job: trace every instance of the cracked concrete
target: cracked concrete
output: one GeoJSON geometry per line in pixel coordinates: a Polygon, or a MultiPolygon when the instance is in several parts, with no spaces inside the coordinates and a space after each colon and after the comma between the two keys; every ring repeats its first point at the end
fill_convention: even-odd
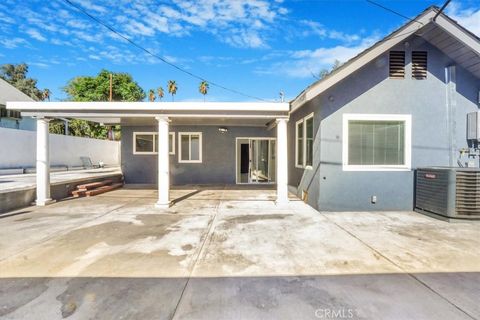
{"type": "Polygon", "coordinates": [[[320,213],[295,198],[286,207],[274,205],[275,191],[267,187],[245,187],[221,186],[209,187],[189,186],[172,190],[171,197],[177,203],[167,210],[155,210],[156,191],[125,188],[95,197],[62,201],[43,208],[30,207],[12,213],[0,220],[0,317],[7,319],[94,319],[98,318],[215,319],[318,319],[332,313],[351,319],[480,319],[480,228],[476,223],[448,223],[410,212],[380,212],[320,213]]]}

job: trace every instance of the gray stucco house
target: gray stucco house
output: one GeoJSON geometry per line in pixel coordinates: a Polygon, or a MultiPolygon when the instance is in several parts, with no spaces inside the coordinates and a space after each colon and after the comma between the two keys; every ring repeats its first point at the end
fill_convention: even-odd
{"type": "Polygon", "coordinates": [[[373,210],[412,210],[414,203],[414,183],[415,169],[420,167],[469,165],[478,168],[478,157],[471,157],[478,151],[476,143],[467,140],[467,114],[479,111],[480,73],[480,41],[477,37],[443,14],[436,16],[439,8],[431,7],[410,22],[346,63],[330,75],[307,88],[293,101],[289,121],[289,184],[314,207],[326,211],[373,210]],[[312,159],[305,162],[298,147],[299,135],[306,117],[313,117],[313,142],[303,142],[312,159]]]}
{"type": "Polygon", "coordinates": [[[271,184],[277,187],[277,203],[286,203],[288,189],[318,210],[409,210],[413,209],[415,168],[426,166],[478,166],[477,143],[466,138],[467,114],[478,111],[480,84],[480,40],[444,14],[438,14],[439,8],[431,7],[407,24],[346,63],[326,77],[307,88],[290,103],[241,103],[143,102],[137,103],[101,102],[53,102],[9,103],[9,108],[22,110],[23,115],[37,117],[39,161],[37,192],[37,203],[44,204],[49,201],[48,163],[48,137],[45,133],[50,118],[77,118],[122,125],[122,168],[127,184],[157,185],[159,191],[157,207],[170,206],[169,191],[171,185],[194,184],[271,184]]]}

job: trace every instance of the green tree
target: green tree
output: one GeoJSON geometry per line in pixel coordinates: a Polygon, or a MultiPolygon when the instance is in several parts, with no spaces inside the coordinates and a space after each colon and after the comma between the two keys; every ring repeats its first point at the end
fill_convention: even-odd
{"type": "Polygon", "coordinates": [[[204,103],[205,101],[205,99],[207,92],[208,94],[209,86],[208,82],[204,81],[202,81],[199,86],[199,92],[203,95],[204,99],[204,103]]]}
{"type": "Polygon", "coordinates": [[[56,119],[55,119],[49,122],[49,132],[55,134],[64,134],[65,132],[65,126],[64,121],[56,119]]]}
{"type": "Polygon", "coordinates": [[[110,89],[110,74],[112,74],[112,101],[141,101],[145,99],[145,92],[133,79],[131,75],[127,73],[113,73],[104,69],[96,76],[83,76],[74,78],[68,82],[64,89],[67,94],[70,101],[109,101],[110,89]]]}
{"type": "Polygon", "coordinates": [[[149,100],[150,102],[154,102],[156,98],[155,93],[153,89],[150,89],[149,92],[149,100]]]}
{"type": "Polygon", "coordinates": [[[42,93],[42,99],[43,101],[47,100],[50,101],[51,91],[48,89],[44,89],[42,93]]]}
{"type": "Polygon", "coordinates": [[[343,65],[344,64],[340,61],[336,59],[330,69],[325,68],[320,71],[318,75],[318,78],[319,80],[324,78],[343,65]]]}
{"type": "Polygon", "coordinates": [[[28,65],[24,63],[20,64],[3,64],[0,68],[0,78],[6,81],[33,99],[38,101],[43,99],[43,91],[37,88],[37,80],[32,78],[27,77],[28,69],[28,65]]]}
{"type": "MultiPolygon", "coordinates": [[[[143,89],[133,80],[132,76],[127,73],[113,73],[107,70],[101,70],[99,74],[95,76],[88,76],[76,77],[68,82],[64,89],[68,96],[68,101],[109,101],[110,89],[110,74],[112,74],[112,101],[141,101],[145,99],[146,95],[143,89]]],[[[69,130],[72,135],[79,136],[104,139],[107,137],[108,129],[106,126],[82,120],[74,119],[69,122],[69,130]]],[[[116,137],[119,136],[120,127],[116,125],[113,129],[116,137]]]]}
{"type": "Polygon", "coordinates": [[[164,96],[164,91],[163,87],[160,86],[159,88],[158,86],[157,93],[160,101],[164,96]]]}
{"type": "Polygon", "coordinates": [[[174,101],[174,96],[176,93],[178,88],[176,83],[177,82],[173,80],[169,80],[167,83],[168,92],[172,95],[172,101],[174,101]]]}

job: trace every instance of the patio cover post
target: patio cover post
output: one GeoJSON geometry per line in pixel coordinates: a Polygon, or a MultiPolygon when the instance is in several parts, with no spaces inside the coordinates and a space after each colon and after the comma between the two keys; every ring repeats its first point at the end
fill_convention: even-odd
{"type": "Polygon", "coordinates": [[[288,203],[288,164],[287,141],[287,123],[288,119],[276,119],[277,125],[277,195],[276,204],[284,204],[288,203]]]}
{"type": "Polygon", "coordinates": [[[169,159],[169,121],[168,117],[157,116],[156,118],[158,122],[158,137],[157,142],[158,146],[158,200],[155,206],[158,208],[167,208],[170,206],[169,193],[170,186],[169,159]]]}
{"type": "Polygon", "coordinates": [[[50,196],[50,169],[49,146],[49,119],[42,117],[38,117],[36,121],[37,122],[36,161],[36,206],[44,206],[52,202],[53,202],[50,196]]]}

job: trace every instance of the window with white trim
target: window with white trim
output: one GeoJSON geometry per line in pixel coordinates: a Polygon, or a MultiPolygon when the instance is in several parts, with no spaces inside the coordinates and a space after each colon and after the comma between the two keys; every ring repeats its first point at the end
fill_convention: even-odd
{"type": "Polygon", "coordinates": [[[179,132],[179,163],[202,163],[202,132],[179,132]]]}
{"type": "Polygon", "coordinates": [[[295,129],[296,133],[295,154],[295,163],[296,167],[301,168],[312,168],[313,162],[313,146],[314,140],[313,113],[296,122],[296,126],[295,129]]]}
{"type": "Polygon", "coordinates": [[[369,170],[388,170],[409,169],[411,160],[411,115],[358,115],[344,114],[343,143],[343,166],[344,170],[356,170],[360,171],[369,170]]]}
{"type": "MultiPolygon", "coordinates": [[[[133,132],[133,153],[139,155],[158,154],[158,133],[152,132],[133,132]]],[[[169,154],[174,156],[175,152],[175,133],[170,131],[169,136],[169,154]]]]}

